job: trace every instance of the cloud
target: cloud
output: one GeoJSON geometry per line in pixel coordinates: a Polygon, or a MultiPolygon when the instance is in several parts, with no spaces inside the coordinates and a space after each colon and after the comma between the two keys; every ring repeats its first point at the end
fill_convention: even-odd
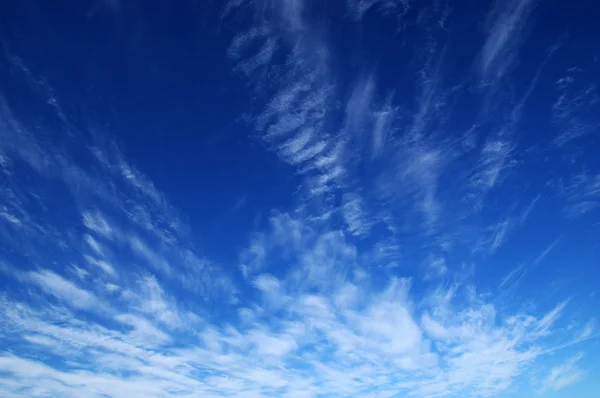
{"type": "Polygon", "coordinates": [[[557,338],[555,326],[566,308],[565,302],[546,313],[504,313],[484,294],[478,294],[469,286],[442,287],[421,297],[408,278],[391,277],[382,285],[374,283],[371,275],[360,270],[367,266],[356,254],[357,250],[340,230],[318,231],[308,222],[284,213],[271,215],[267,230],[256,238],[264,241],[265,257],[275,264],[284,261],[291,265],[280,277],[263,273],[253,278],[249,286],[259,294],[256,301],[249,296],[240,304],[238,313],[222,324],[209,315],[194,315],[181,308],[181,297],[170,296],[164,285],[153,275],[139,276],[123,288],[98,290],[97,295],[116,294],[111,312],[102,311],[94,318],[77,318],[71,309],[95,313],[100,299],[50,271],[37,271],[27,274],[35,286],[59,299],[63,306],[33,308],[31,304],[1,297],[0,314],[3,335],[42,353],[50,353],[61,360],[69,360],[73,365],[60,367],[17,354],[1,356],[3,386],[18,396],[18,389],[7,384],[7,380],[16,380],[19,386],[36,386],[53,395],[85,395],[104,394],[115,397],[143,394],[154,397],[177,391],[182,394],[267,396],[274,393],[292,397],[300,391],[309,397],[321,392],[332,395],[395,394],[414,394],[422,396],[440,396],[470,392],[485,397],[505,391],[541,356],[548,339],[557,338]]]}
{"type": "Polygon", "coordinates": [[[116,273],[113,266],[106,262],[107,261],[97,259],[91,256],[85,255],[84,257],[89,264],[99,267],[101,269],[105,272],[111,275],[115,275],[116,273]]]}
{"type": "Polygon", "coordinates": [[[557,134],[552,141],[552,144],[557,147],[562,147],[566,145],[571,144],[595,131],[597,127],[597,122],[591,119],[589,115],[594,113],[600,103],[600,96],[596,85],[587,81],[587,79],[582,79],[581,71],[576,68],[572,68],[567,71],[567,75],[559,79],[555,83],[555,87],[558,94],[557,98],[552,107],[552,115],[557,128],[557,134]]]}
{"type": "Polygon", "coordinates": [[[314,232],[300,220],[287,213],[274,212],[267,221],[269,226],[267,231],[257,234],[251,239],[249,245],[241,252],[240,259],[242,272],[247,277],[263,269],[268,263],[267,254],[286,253],[294,253],[303,248],[306,243],[306,240],[314,236],[314,232]]]}
{"type": "Polygon", "coordinates": [[[140,258],[146,261],[151,266],[157,270],[167,275],[171,273],[172,271],[171,267],[167,261],[160,254],[156,252],[152,249],[142,240],[136,236],[131,236],[129,240],[129,244],[133,252],[140,258]]]}
{"type": "MultiPolygon", "coordinates": [[[[322,2],[234,0],[225,5],[220,22],[236,29],[226,54],[237,77],[248,87],[252,99],[245,119],[250,125],[250,137],[275,156],[293,189],[272,197],[278,207],[257,217],[251,230],[239,221],[217,242],[209,235],[211,258],[203,252],[204,225],[185,225],[155,180],[128,160],[104,128],[97,134],[79,128],[65,138],[57,128],[51,146],[33,123],[17,116],[32,111],[0,97],[0,235],[1,272],[12,278],[0,295],[0,335],[10,351],[0,355],[0,388],[11,396],[120,397],[209,396],[213,397],[422,396],[496,396],[526,389],[529,377],[552,358],[565,363],[552,369],[542,385],[555,391],[581,378],[580,357],[566,358],[563,350],[597,338],[595,320],[572,329],[566,327],[574,310],[586,311],[576,300],[549,295],[542,300],[532,288],[516,301],[495,291],[495,286],[513,293],[526,274],[547,261],[559,239],[532,255],[524,251],[527,241],[511,239],[534,210],[541,213],[547,204],[546,191],[532,192],[546,183],[527,173],[539,170],[513,129],[526,115],[522,105],[535,95],[534,86],[544,80],[541,67],[513,105],[511,92],[487,96],[471,89],[471,71],[455,77],[454,27],[447,4],[438,0],[423,8],[414,1],[347,0],[340,18],[321,25],[322,2]],[[390,54],[402,61],[381,73],[361,52],[382,17],[394,17],[400,30],[417,41],[391,44],[390,54]],[[340,55],[336,24],[344,23],[344,40],[360,48],[340,55]],[[508,190],[503,182],[514,168],[527,180],[508,190]],[[515,206],[513,191],[525,191],[517,202],[530,206],[515,206]]],[[[497,2],[489,17],[484,45],[477,58],[478,79],[488,84],[505,77],[516,59],[534,1],[497,2]]],[[[593,168],[577,163],[579,174],[557,177],[567,213],[581,215],[597,206],[598,186],[593,168]]],[[[556,124],[575,122],[578,116],[573,105],[594,97],[593,92],[578,102],[575,76],[555,84],[565,96],[552,110],[556,124]]],[[[36,86],[64,128],[87,125],[65,112],[48,83],[36,86]]],[[[244,198],[222,198],[239,213],[246,211],[244,198]]],[[[554,144],[562,151],[580,135],[554,144]]],[[[550,230],[569,226],[548,221],[550,230]]],[[[273,175],[261,168],[268,185],[273,175]]],[[[541,277],[535,285],[543,288],[547,282],[541,277]]],[[[20,64],[28,80],[34,75],[20,64]]]]}
{"type": "Polygon", "coordinates": [[[27,273],[27,279],[33,283],[39,286],[42,290],[75,308],[86,309],[90,309],[100,304],[99,300],[91,293],[78,287],[73,283],[65,279],[59,275],[49,270],[42,270],[38,271],[27,273]]]}
{"type": "Polygon", "coordinates": [[[380,156],[384,150],[387,138],[393,131],[393,124],[397,109],[392,108],[391,103],[391,98],[390,96],[386,103],[378,110],[374,114],[374,120],[372,144],[372,157],[375,158],[380,156]]]}
{"type": "MultiPolygon", "coordinates": [[[[277,262],[284,258],[297,264],[281,277],[263,273],[252,280],[252,285],[260,295],[260,301],[245,300],[238,317],[232,317],[224,324],[186,314],[154,276],[139,277],[122,298],[111,323],[97,318],[81,321],[66,309],[33,309],[28,304],[4,300],[0,306],[4,333],[12,339],[20,339],[38,350],[77,362],[80,367],[57,368],[17,355],[2,357],[3,370],[22,385],[41,385],[49,394],[105,394],[116,397],[140,393],[156,396],[177,390],[182,394],[202,394],[216,396],[247,394],[262,396],[277,393],[288,397],[300,391],[312,397],[317,391],[333,395],[392,394],[411,394],[433,396],[470,391],[481,396],[492,395],[506,390],[539,357],[546,338],[554,338],[554,327],[566,307],[564,303],[544,314],[502,314],[486,295],[479,295],[467,286],[430,292],[419,304],[413,300],[418,295],[408,278],[391,278],[382,286],[373,285],[370,275],[359,272],[355,248],[337,231],[316,234],[314,228],[287,214],[274,214],[265,235],[266,256],[277,262]],[[468,300],[458,300],[460,294],[467,294],[468,300]]],[[[82,302],[81,297],[74,295],[71,301],[82,302]]],[[[93,307],[73,307],[92,311],[93,307]]]]}
{"type": "Polygon", "coordinates": [[[85,211],[82,216],[84,225],[89,229],[97,233],[106,237],[111,237],[113,233],[113,229],[111,227],[99,211],[91,212],[85,211]]]}
{"type": "Polygon", "coordinates": [[[570,218],[577,218],[595,209],[600,203],[600,175],[590,175],[587,173],[581,173],[573,176],[568,184],[563,188],[562,193],[567,202],[565,209],[565,215],[570,218]]]}
{"type": "Polygon", "coordinates": [[[89,147],[88,149],[101,167],[105,169],[113,178],[118,179],[112,184],[123,184],[123,189],[125,189],[132,200],[127,203],[123,203],[116,198],[115,201],[120,210],[125,213],[130,220],[156,236],[165,244],[171,244],[184,232],[184,228],[176,213],[163,195],[154,185],[152,181],[135,167],[127,162],[119,149],[114,143],[110,143],[104,149],[97,147],[89,147]]]}
{"type": "Polygon", "coordinates": [[[439,184],[439,179],[447,159],[444,149],[431,145],[427,142],[420,141],[412,145],[408,145],[400,150],[396,155],[393,161],[393,165],[388,172],[383,173],[378,182],[378,190],[385,199],[389,198],[405,206],[399,207],[404,211],[418,214],[415,229],[430,235],[437,227],[443,213],[443,205],[438,196],[439,184]]]}
{"type": "Polygon", "coordinates": [[[505,241],[507,239],[507,235],[510,225],[510,220],[506,219],[498,224],[494,234],[493,240],[492,240],[490,249],[492,253],[496,251],[505,241]]]}
{"type": "Polygon", "coordinates": [[[544,389],[549,389],[555,391],[563,389],[582,380],[586,373],[577,367],[577,363],[583,358],[583,354],[580,353],[570,358],[563,364],[552,368],[547,377],[543,380],[542,384],[544,389]]]}
{"type": "Polygon", "coordinates": [[[543,262],[544,260],[548,255],[556,246],[560,241],[561,239],[560,237],[555,240],[543,251],[533,260],[533,266],[537,266],[543,262]]]}
{"type": "Polygon", "coordinates": [[[22,224],[21,220],[6,211],[2,211],[1,213],[0,211],[0,217],[1,217],[6,221],[14,225],[18,226],[22,224]]]}
{"type": "Polygon", "coordinates": [[[525,263],[522,263],[507,274],[501,281],[498,288],[501,290],[506,287],[507,288],[511,288],[515,286],[525,276],[528,271],[525,263]]]}
{"type": "Polygon", "coordinates": [[[346,123],[346,129],[352,134],[364,134],[372,115],[372,103],[375,92],[375,84],[374,77],[370,75],[365,78],[358,81],[354,88],[346,105],[346,123]]]}
{"type": "Polygon", "coordinates": [[[365,213],[366,211],[364,203],[361,197],[355,194],[345,194],[343,198],[342,213],[350,233],[358,236],[367,234],[370,230],[371,226],[365,213]]]}
{"type": "Polygon", "coordinates": [[[405,14],[411,6],[411,0],[346,0],[347,7],[352,17],[357,20],[361,20],[367,12],[373,9],[385,14],[405,14]]]}
{"type": "Polygon", "coordinates": [[[428,265],[428,272],[426,276],[427,278],[438,277],[442,277],[447,274],[448,270],[446,260],[442,257],[435,257],[431,259],[428,265]]]}
{"type": "Polygon", "coordinates": [[[553,310],[549,312],[541,319],[539,321],[537,325],[537,332],[542,335],[544,335],[548,333],[550,329],[561,315],[564,309],[568,303],[568,301],[564,301],[557,305],[553,310]]]}
{"type": "MultiPolygon", "coordinates": [[[[33,256],[24,263],[47,261],[47,253],[61,252],[53,260],[52,273],[65,280],[63,272],[73,274],[88,292],[101,286],[103,294],[116,289],[105,289],[108,284],[116,284],[115,276],[127,279],[132,272],[149,269],[157,270],[188,291],[208,299],[218,295],[234,295],[236,290],[231,278],[222,272],[218,265],[196,255],[197,248],[192,248],[185,234],[187,229],[163,194],[149,178],[126,160],[122,152],[109,136],[100,139],[96,131],[107,132],[99,126],[77,129],[77,135],[69,135],[74,125],[89,126],[89,123],[82,123],[70,114],[58,113],[61,105],[56,98],[52,108],[63,130],[58,129],[52,141],[42,142],[43,137],[32,133],[37,127],[29,125],[29,120],[19,118],[13,108],[18,102],[12,104],[0,93],[0,122],[4,127],[2,131],[2,155],[11,160],[13,174],[10,180],[3,180],[0,192],[6,200],[6,209],[0,207],[0,232],[4,237],[6,220],[20,220],[21,229],[15,242],[20,242],[19,251],[33,256]],[[33,174],[36,182],[32,188],[23,176],[33,174]],[[55,200],[63,200],[65,204],[57,214],[55,200]],[[81,260],[92,266],[85,269],[76,262],[81,260]],[[78,243],[74,235],[85,226],[78,243]],[[64,221],[58,224],[56,216],[64,221]]],[[[47,90],[40,94],[44,96],[52,90],[49,84],[44,83],[47,90]]],[[[42,277],[52,279],[52,274],[36,275],[36,280],[42,277]]],[[[33,91],[33,101],[40,92],[33,91]]],[[[61,281],[54,278],[54,285],[61,281]]],[[[32,95],[25,90],[24,95],[32,95]]]]}
{"type": "Polygon", "coordinates": [[[511,159],[511,154],[515,147],[508,141],[500,139],[497,140],[491,139],[486,142],[481,151],[478,164],[471,178],[471,183],[474,189],[479,191],[478,195],[483,195],[501,181],[502,173],[512,166],[511,159]]]}
{"type": "Polygon", "coordinates": [[[86,234],[85,236],[84,234],[84,239],[88,246],[93,250],[96,255],[103,256],[103,251],[100,244],[90,235],[86,234]]]}
{"type": "MultiPolygon", "coordinates": [[[[309,24],[304,2],[300,0],[288,0],[281,2],[258,2],[249,4],[256,12],[255,17],[251,18],[250,27],[244,32],[236,35],[229,47],[228,55],[237,63],[234,69],[241,70],[248,80],[249,84],[260,93],[269,93],[268,97],[256,101],[258,107],[254,118],[257,135],[280,159],[294,167],[306,176],[310,194],[319,195],[339,187],[345,172],[341,150],[345,142],[334,133],[329,132],[324,128],[335,110],[332,96],[334,88],[327,63],[329,48],[325,39],[314,32],[307,34],[309,24]],[[258,52],[248,54],[250,48],[259,48],[258,52]]],[[[224,14],[225,18],[231,17],[231,11],[241,5],[237,2],[230,2],[224,14]]]]}
{"type": "Polygon", "coordinates": [[[480,53],[479,64],[479,68],[481,76],[484,80],[495,80],[501,78],[511,64],[515,62],[527,21],[535,5],[534,0],[511,0],[506,2],[499,2],[489,15],[488,25],[485,42],[480,53]]]}

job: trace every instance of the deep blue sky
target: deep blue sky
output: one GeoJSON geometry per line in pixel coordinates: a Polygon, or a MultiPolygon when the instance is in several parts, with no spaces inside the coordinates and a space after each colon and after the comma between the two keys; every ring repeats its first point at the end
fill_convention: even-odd
{"type": "Polygon", "coordinates": [[[596,397],[598,344],[600,199],[600,88],[599,7],[585,1],[525,0],[490,1],[390,0],[70,1],[40,2],[4,1],[0,7],[0,381],[0,396],[195,397],[402,397],[407,396],[596,397]]]}

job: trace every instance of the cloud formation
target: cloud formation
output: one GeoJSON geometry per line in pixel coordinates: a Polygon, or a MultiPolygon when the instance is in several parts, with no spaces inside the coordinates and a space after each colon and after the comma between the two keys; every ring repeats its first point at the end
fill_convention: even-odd
{"type": "MultiPolygon", "coordinates": [[[[72,75],[67,84],[38,62],[0,22],[7,68],[0,70],[0,388],[13,397],[172,397],[406,397],[490,397],[539,390],[546,396],[581,385],[594,386],[592,362],[597,337],[597,242],[600,181],[593,135],[598,124],[595,64],[576,59],[583,67],[564,67],[562,54],[572,43],[551,31],[551,43],[527,42],[540,2],[520,0],[473,5],[473,13],[486,21],[480,27],[461,6],[450,1],[350,0],[335,3],[303,0],[232,0],[221,7],[212,3],[144,9],[137,17],[149,22],[149,37],[162,38],[123,52],[145,64],[132,74],[115,60],[104,80],[81,53],[82,76],[72,75]],[[230,117],[235,119],[218,140],[194,140],[230,117]],[[82,88],[98,87],[112,105],[107,112],[82,88]],[[197,6],[212,19],[199,23],[197,6]],[[116,118],[115,127],[95,120],[116,118]],[[127,84],[118,79],[127,70],[127,84]]],[[[111,30],[120,38],[133,9],[111,0],[111,30]]],[[[80,40],[96,49],[88,35],[80,40]]]]}

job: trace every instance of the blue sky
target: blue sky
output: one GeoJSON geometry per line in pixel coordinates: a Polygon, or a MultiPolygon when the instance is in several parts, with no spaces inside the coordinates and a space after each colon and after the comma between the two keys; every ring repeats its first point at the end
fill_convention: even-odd
{"type": "Polygon", "coordinates": [[[14,0],[0,4],[0,397],[597,397],[599,389],[600,227],[600,52],[593,38],[600,36],[599,7],[585,1],[257,0],[150,2],[113,0],[42,2],[14,0]]]}

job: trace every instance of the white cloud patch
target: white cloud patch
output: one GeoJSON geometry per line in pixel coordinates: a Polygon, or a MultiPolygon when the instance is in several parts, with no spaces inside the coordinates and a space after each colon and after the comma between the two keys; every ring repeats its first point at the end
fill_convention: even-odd
{"type": "MultiPolygon", "coordinates": [[[[104,326],[94,321],[80,322],[68,311],[47,309],[36,311],[22,303],[3,300],[0,313],[3,320],[3,333],[13,339],[22,337],[33,347],[86,366],[87,371],[57,369],[38,360],[7,354],[1,358],[2,370],[22,386],[43,386],[51,394],[105,394],[115,398],[142,391],[156,397],[176,387],[183,394],[201,393],[216,396],[247,393],[262,396],[276,390],[285,395],[305,391],[308,397],[319,393],[359,395],[367,391],[428,396],[473,391],[482,396],[493,395],[510,387],[514,379],[533,363],[541,353],[538,345],[545,336],[538,331],[548,328],[556,318],[556,310],[540,318],[525,314],[500,316],[493,304],[476,294],[466,308],[448,297],[448,292],[440,291],[427,297],[426,309],[411,302],[411,283],[405,279],[391,279],[381,290],[371,290],[364,282],[342,283],[330,293],[310,293],[284,287],[289,281],[279,281],[272,276],[264,275],[255,280],[255,286],[265,294],[290,296],[289,304],[283,307],[246,306],[248,314],[232,324],[220,326],[201,324],[191,329],[176,329],[172,318],[163,314],[180,312],[164,299],[164,291],[153,278],[141,279],[146,298],[131,307],[114,317],[116,325],[104,326]],[[132,376],[125,379],[117,375],[124,372],[132,376]],[[190,342],[182,347],[176,341],[190,342]],[[197,332],[202,339],[191,338],[197,332]],[[149,316],[136,315],[137,310],[149,316]],[[255,319],[251,324],[242,319],[255,319]]],[[[553,371],[546,384],[555,387],[570,382],[572,370],[560,368],[553,371]]],[[[71,294],[79,302],[83,297],[71,294]]],[[[337,286],[331,278],[327,284],[337,286]]]]}
{"type": "Polygon", "coordinates": [[[589,117],[595,113],[600,105],[600,97],[596,83],[591,83],[581,77],[581,71],[577,68],[570,68],[565,76],[557,80],[554,84],[558,94],[557,98],[552,107],[552,113],[557,129],[558,133],[551,142],[556,146],[561,147],[575,143],[581,139],[596,131],[598,127],[598,122],[589,117]]]}
{"type": "Polygon", "coordinates": [[[358,81],[353,90],[346,106],[346,128],[350,133],[355,135],[364,134],[370,123],[369,123],[373,113],[372,106],[372,102],[374,99],[376,84],[372,75],[358,81]]]}
{"type": "Polygon", "coordinates": [[[88,255],[83,256],[87,262],[92,265],[95,266],[99,267],[102,271],[106,272],[108,274],[113,275],[117,274],[113,266],[104,260],[98,259],[88,255]]]}
{"type": "Polygon", "coordinates": [[[448,271],[447,263],[444,257],[433,257],[428,263],[428,270],[427,277],[442,277],[446,275],[448,271]]]}
{"type": "Polygon", "coordinates": [[[526,22],[535,5],[534,0],[510,0],[505,2],[498,2],[496,6],[489,15],[488,28],[484,45],[481,51],[479,62],[480,71],[483,79],[495,80],[501,77],[515,60],[519,49],[526,22]]]}
{"type": "Polygon", "coordinates": [[[89,212],[87,211],[83,213],[83,223],[88,229],[106,237],[111,237],[113,233],[113,229],[100,212],[89,212]]]}
{"type": "MultiPolygon", "coordinates": [[[[293,166],[308,177],[311,194],[320,194],[340,186],[345,173],[340,151],[343,141],[337,138],[335,134],[326,130],[325,125],[333,108],[332,97],[334,85],[329,76],[327,61],[329,50],[325,41],[318,35],[306,33],[310,23],[306,20],[305,3],[300,0],[292,0],[280,2],[250,4],[260,17],[252,19],[252,25],[246,32],[236,35],[229,48],[228,54],[236,63],[235,68],[242,71],[253,87],[263,93],[267,85],[275,87],[275,91],[264,103],[256,118],[255,127],[259,135],[279,157],[283,161],[293,166]],[[248,52],[248,48],[260,48],[256,53],[248,52]]],[[[230,17],[230,11],[241,5],[232,0],[226,8],[225,18],[230,17]]]]}
{"type": "Polygon", "coordinates": [[[42,270],[28,273],[27,278],[33,283],[39,286],[45,292],[53,296],[75,308],[86,309],[91,309],[95,306],[100,305],[99,300],[91,293],[78,287],[73,283],[65,279],[59,275],[49,270],[42,270]]]}
{"type": "Polygon", "coordinates": [[[364,235],[370,232],[371,224],[366,213],[365,205],[361,197],[355,194],[345,194],[343,197],[344,202],[342,206],[342,213],[350,233],[354,235],[364,235]]]}
{"type": "Polygon", "coordinates": [[[347,6],[351,14],[355,19],[359,20],[363,18],[365,14],[371,10],[376,10],[384,14],[403,14],[407,12],[410,7],[412,0],[346,0],[347,6]]]}
{"type": "Polygon", "coordinates": [[[393,125],[397,110],[391,107],[391,96],[385,105],[374,113],[374,120],[372,144],[372,157],[379,157],[385,149],[387,138],[393,131],[393,125]]]}
{"type": "Polygon", "coordinates": [[[504,171],[512,166],[510,159],[511,154],[513,151],[513,145],[508,141],[500,139],[491,139],[486,142],[481,151],[479,162],[475,171],[471,178],[471,182],[474,188],[480,192],[480,194],[484,194],[500,182],[504,171]]]}
{"type": "Polygon", "coordinates": [[[547,377],[543,380],[542,384],[545,389],[556,391],[563,389],[582,380],[586,374],[576,365],[584,356],[580,353],[570,358],[563,364],[552,368],[547,377]]]}
{"type": "Polygon", "coordinates": [[[84,239],[88,246],[93,250],[96,255],[103,256],[104,254],[100,244],[90,235],[86,234],[85,236],[84,234],[84,239]]]}
{"type": "Polygon", "coordinates": [[[572,177],[571,181],[564,188],[562,193],[567,202],[565,209],[566,216],[570,218],[577,218],[590,212],[600,205],[600,175],[591,175],[588,173],[581,173],[572,177]]]}

